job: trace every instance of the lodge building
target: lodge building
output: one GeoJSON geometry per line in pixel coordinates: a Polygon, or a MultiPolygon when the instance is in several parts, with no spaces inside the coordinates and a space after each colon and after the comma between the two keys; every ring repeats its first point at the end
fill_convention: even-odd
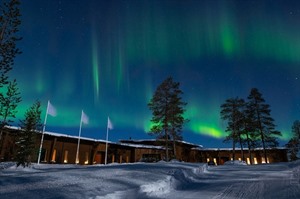
{"type": "MultiPolygon", "coordinates": [[[[95,139],[80,137],[80,141],[78,157],[76,161],[76,155],[78,144],[78,137],[68,135],[49,132],[44,132],[44,138],[40,160],[41,163],[72,164],[76,163],[85,165],[98,164],[105,164],[106,141],[104,140],[95,139]]],[[[107,142],[107,163],[130,163],[142,161],[151,162],[161,161],[165,159],[165,142],[161,140],[150,139],[146,140],[120,140],[118,143],[114,142],[107,142]]],[[[179,161],[192,162],[205,162],[214,161],[218,166],[229,160],[232,160],[232,149],[220,148],[204,148],[203,146],[183,141],[176,141],[176,157],[179,161]]],[[[0,141],[0,161],[13,161],[15,157],[17,148],[16,143],[18,132],[21,130],[17,128],[7,128],[2,133],[2,138],[0,141]]],[[[280,162],[284,162],[288,161],[286,148],[280,147],[267,149],[267,160],[264,159],[263,151],[260,147],[251,151],[251,159],[253,164],[280,162]]],[[[247,149],[242,150],[236,147],[235,152],[235,159],[241,160],[243,159],[250,165],[250,157],[247,149]]],[[[32,158],[37,161],[38,153],[42,135],[41,133],[37,133],[36,140],[36,145],[37,151],[36,156],[32,158]]],[[[173,149],[170,148],[170,157],[172,157],[173,149]]],[[[171,142],[169,146],[172,146],[171,142]]]]}

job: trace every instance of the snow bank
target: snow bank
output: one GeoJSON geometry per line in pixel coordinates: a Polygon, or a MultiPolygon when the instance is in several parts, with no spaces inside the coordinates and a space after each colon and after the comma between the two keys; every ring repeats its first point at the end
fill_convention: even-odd
{"type": "Polygon", "coordinates": [[[140,192],[144,193],[149,196],[152,197],[161,197],[169,193],[173,190],[174,190],[172,183],[172,178],[171,176],[167,176],[166,178],[162,180],[158,180],[158,181],[143,185],[140,186],[140,192]]]}
{"type": "Polygon", "coordinates": [[[223,164],[226,165],[246,165],[248,164],[244,161],[236,160],[233,161],[232,159],[231,161],[227,161],[223,164]]]}
{"type": "Polygon", "coordinates": [[[182,166],[185,164],[176,162],[172,162],[172,163],[167,165],[174,165],[174,169],[169,170],[167,174],[167,175],[163,180],[159,180],[148,184],[142,185],[140,187],[140,193],[146,194],[147,196],[152,197],[163,197],[168,194],[172,192],[174,192],[174,190],[182,190],[189,186],[189,185],[199,181],[197,178],[198,176],[208,172],[207,168],[207,164],[200,165],[200,166],[195,168],[195,165],[191,166],[191,165],[182,166]]]}
{"type": "Polygon", "coordinates": [[[11,167],[17,164],[14,162],[1,162],[0,165],[0,171],[2,169],[6,169],[11,167]]]}

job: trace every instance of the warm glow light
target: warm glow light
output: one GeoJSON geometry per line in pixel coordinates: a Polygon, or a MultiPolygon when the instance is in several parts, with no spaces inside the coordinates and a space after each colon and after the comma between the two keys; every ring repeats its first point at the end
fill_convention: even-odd
{"type": "Polygon", "coordinates": [[[258,158],[254,157],[254,164],[258,164],[257,159],[258,158]]]}
{"type": "Polygon", "coordinates": [[[250,165],[250,158],[247,158],[247,164],[250,165]]]}

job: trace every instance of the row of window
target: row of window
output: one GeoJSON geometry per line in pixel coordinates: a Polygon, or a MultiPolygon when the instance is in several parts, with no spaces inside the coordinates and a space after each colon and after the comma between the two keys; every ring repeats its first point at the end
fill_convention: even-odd
{"type": "MultiPolygon", "coordinates": [[[[69,152],[70,151],[66,150],[65,149],[63,159],[63,163],[68,163],[69,161],[69,152]]],[[[54,149],[52,154],[51,161],[52,162],[56,162],[57,151],[58,150],[54,149]]],[[[89,164],[89,153],[87,152],[85,152],[85,160],[84,164],[89,164]]],[[[47,157],[48,155],[48,150],[45,150],[45,152],[44,161],[47,162],[46,156],[47,157]]],[[[76,163],[79,163],[79,161],[76,157],[76,163]]]]}
{"type": "MultiPolygon", "coordinates": [[[[253,159],[254,161],[253,162],[254,164],[258,164],[258,160],[255,156],[253,159]]],[[[261,163],[266,163],[265,159],[263,156],[261,159],[261,163]]],[[[214,162],[217,166],[217,160],[218,159],[214,158],[211,160],[214,161],[214,162]]],[[[247,158],[247,164],[250,164],[250,158],[247,158]]],[[[210,158],[207,158],[207,162],[210,162],[210,158]]],[[[267,163],[269,163],[269,159],[267,156],[267,163]]],[[[242,159],[240,158],[237,159],[240,161],[242,161],[242,159]]],[[[233,158],[230,159],[233,160],[233,158]]]]}

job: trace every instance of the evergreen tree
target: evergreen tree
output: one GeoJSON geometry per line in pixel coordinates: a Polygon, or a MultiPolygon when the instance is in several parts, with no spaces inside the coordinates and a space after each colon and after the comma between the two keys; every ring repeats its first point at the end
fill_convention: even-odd
{"type": "Polygon", "coordinates": [[[19,8],[18,8],[20,4],[19,0],[4,0],[3,5],[0,5],[0,88],[7,84],[8,84],[8,73],[12,68],[16,55],[21,53],[19,49],[16,46],[16,42],[21,39],[21,38],[16,35],[19,30],[18,28],[21,23],[20,18],[20,12],[19,8]]]}
{"type": "Polygon", "coordinates": [[[237,98],[233,98],[227,99],[225,103],[221,105],[221,109],[220,116],[221,114],[221,119],[226,120],[228,121],[227,125],[226,132],[229,132],[224,141],[226,142],[228,141],[232,141],[233,149],[233,160],[235,160],[235,151],[236,143],[239,142],[241,148],[242,154],[242,158],[243,156],[243,143],[244,141],[242,136],[244,127],[244,115],[243,111],[245,106],[245,103],[243,99],[240,99],[236,97],[237,98]]]}
{"type": "Polygon", "coordinates": [[[20,12],[18,8],[20,4],[19,0],[5,0],[1,2],[0,9],[0,154],[1,154],[3,143],[3,131],[4,126],[12,122],[11,118],[15,118],[17,104],[21,101],[20,94],[18,91],[17,86],[16,80],[10,81],[9,80],[8,72],[12,69],[16,55],[21,53],[19,49],[16,46],[16,42],[21,39],[17,34],[19,30],[18,28],[21,23],[20,18],[20,12]]]}
{"type": "Polygon", "coordinates": [[[275,127],[274,120],[271,116],[270,111],[271,113],[270,107],[267,103],[266,105],[264,98],[263,98],[261,93],[259,92],[257,88],[253,88],[250,93],[248,97],[248,104],[247,109],[251,118],[250,118],[253,131],[258,137],[259,135],[263,148],[265,161],[267,162],[266,146],[267,147],[274,147],[278,146],[277,136],[281,136],[280,132],[275,130],[275,127]]]}
{"type": "Polygon", "coordinates": [[[1,153],[3,144],[2,133],[3,135],[3,130],[5,125],[8,125],[13,121],[9,118],[15,118],[16,116],[17,111],[16,108],[18,104],[21,100],[20,94],[18,90],[16,80],[15,80],[11,82],[10,82],[7,88],[7,92],[5,94],[3,93],[0,94],[0,119],[1,117],[0,124],[0,155],[1,153]]]}
{"type": "Polygon", "coordinates": [[[292,129],[293,137],[299,140],[300,140],[300,121],[298,120],[294,121],[294,122],[292,126],[292,129]]]}
{"type": "Polygon", "coordinates": [[[12,122],[13,121],[9,118],[15,118],[16,116],[17,111],[16,109],[19,102],[21,102],[21,99],[19,89],[18,89],[16,80],[10,82],[7,88],[7,92],[4,94],[5,93],[1,93],[0,98],[1,105],[0,110],[0,117],[2,121],[1,122],[1,128],[8,124],[12,122]]]}
{"type": "Polygon", "coordinates": [[[300,146],[300,142],[298,138],[297,140],[294,136],[293,139],[292,137],[286,145],[291,162],[292,161],[298,160],[299,159],[298,155],[300,146]]]}
{"type": "Polygon", "coordinates": [[[252,117],[250,113],[247,109],[247,104],[246,102],[245,106],[243,122],[244,124],[244,131],[243,133],[245,137],[245,144],[246,144],[248,148],[248,152],[249,156],[250,164],[252,164],[252,155],[251,151],[258,146],[258,139],[257,134],[256,134],[254,129],[253,126],[251,119],[252,117]]]}
{"type": "Polygon", "coordinates": [[[293,135],[292,137],[286,145],[288,152],[290,156],[290,160],[293,161],[299,159],[298,155],[300,148],[300,122],[299,120],[295,120],[292,126],[292,131],[293,135]]]}
{"type": "Polygon", "coordinates": [[[35,147],[36,135],[36,131],[40,130],[41,128],[41,117],[40,119],[41,111],[40,106],[41,106],[39,101],[35,103],[26,111],[24,120],[21,120],[21,130],[18,139],[16,143],[18,147],[16,156],[17,166],[22,165],[23,167],[27,166],[28,167],[31,163],[31,162],[35,157],[35,153],[36,149],[35,147]]]}
{"type": "Polygon", "coordinates": [[[173,81],[172,77],[169,77],[160,84],[157,88],[153,96],[148,104],[149,109],[152,111],[152,117],[151,121],[153,125],[150,130],[150,134],[155,135],[159,138],[164,138],[165,140],[166,155],[166,159],[169,160],[169,139],[171,138],[173,142],[173,147],[175,157],[176,155],[176,148],[175,144],[177,139],[182,139],[181,133],[184,123],[189,120],[184,119],[183,115],[185,111],[184,107],[188,104],[182,101],[181,95],[184,93],[179,89],[180,83],[173,81]]]}

